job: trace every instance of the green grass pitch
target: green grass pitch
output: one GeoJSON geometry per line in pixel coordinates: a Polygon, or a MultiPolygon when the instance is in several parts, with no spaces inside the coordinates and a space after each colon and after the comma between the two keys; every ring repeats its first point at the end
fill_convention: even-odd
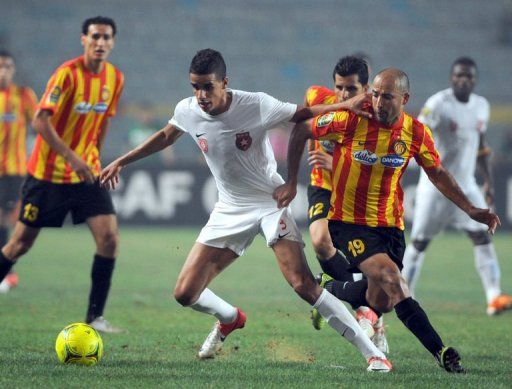
{"type": "MultiPolygon", "coordinates": [[[[281,276],[271,250],[266,248],[262,238],[257,238],[250,250],[214,281],[210,288],[226,300],[244,309],[248,316],[246,328],[235,332],[227,339],[224,348],[215,360],[199,361],[195,354],[213,324],[214,318],[180,307],[172,298],[172,290],[180,268],[199,230],[149,229],[121,229],[121,251],[105,316],[116,325],[127,327],[130,334],[104,335],[105,357],[96,367],[65,366],[58,363],[54,349],[55,337],[66,324],[83,320],[89,286],[89,274],[94,247],[91,235],[84,228],[65,228],[61,230],[43,230],[34,248],[16,267],[20,277],[20,287],[0,297],[0,388],[52,387],[129,388],[178,387],[259,388],[278,387],[323,388],[344,387],[491,388],[512,387],[512,312],[496,317],[486,317],[482,286],[474,267],[471,243],[462,235],[448,233],[435,240],[429,250],[416,296],[447,344],[458,347],[469,374],[456,376],[445,373],[391,312],[385,316],[394,370],[390,375],[365,372],[366,363],[357,350],[328,327],[316,332],[310,325],[308,305],[297,297],[281,276]]],[[[494,238],[501,262],[503,291],[512,292],[512,241],[507,233],[501,233],[494,238]]],[[[319,269],[308,241],[306,250],[313,272],[319,269]]]]}

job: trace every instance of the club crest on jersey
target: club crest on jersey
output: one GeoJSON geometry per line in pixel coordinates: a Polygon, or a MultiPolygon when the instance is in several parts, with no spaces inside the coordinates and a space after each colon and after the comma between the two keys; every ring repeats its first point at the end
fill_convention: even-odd
{"type": "Polygon", "coordinates": [[[104,101],[108,100],[110,98],[111,94],[110,90],[106,85],[102,88],[101,95],[101,99],[104,101]]]}
{"type": "Polygon", "coordinates": [[[92,108],[92,105],[89,103],[85,101],[83,101],[75,105],[74,110],[80,114],[86,114],[90,112],[92,108]]]}
{"type": "Polygon", "coordinates": [[[241,150],[244,151],[248,150],[252,144],[252,139],[249,132],[244,132],[242,133],[236,134],[236,147],[241,150]]]}
{"type": "Polygon", "coordinates": [[[50,94],[48,98],[49,102],[54,104],[57,103],[60,97],[62,91],[60,87],[59,86],[55,86],[50,94]]]}
{"type": "Polygon", "coordinates": [[[329,112],[331,113],[325,114],[323,115],[318,118],[316,123],[317,127],[321,127],[329,125],[333,121],[335,114],[334,112],[329,112]]]}
{"type": "Polygon", "coordinates": [[[381,158],[381,164],[387,167],[394,168],[398,168],[403,166],[405,162],[405,158],[402,157],[397,155],[387,155],[382,157],[381,158]]]}
{"type": "Polygon", "coordinates": [[[355,160],[363,164],[368,165],[372,165],[376,163],[378,159],[377,155],[367,150],[361,150],[363,151],[358,151],[353,153],[353,156],[355,160]]]}
{"type": "Polygon", "coordinates": [[[404,154],[407,150],[407,147],[405,142],[401,140],[398,140],[394,142],[393,146],[393,150],[395,154],[395,155],[400,156],[404,154]]]}
{"type": "Polygon", "coordinates": [[[198,144],[201,149],[204,152],[202,153],[207,153],[208,151],[208,144],[206,139],[204,138],[199,138],[198,140],[198,144]]]}

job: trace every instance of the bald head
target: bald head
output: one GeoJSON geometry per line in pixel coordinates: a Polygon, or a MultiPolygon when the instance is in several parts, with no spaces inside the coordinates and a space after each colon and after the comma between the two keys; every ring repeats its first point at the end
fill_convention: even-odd
{"type": "Polygon", "coordinates": [[[374,83],[376,83],[378,79],[382,82],[384,82],[387,84],[393,84],[397,91],[402,94],[409,93],[409,89],[410,87],[409,83],[409,79],[406,73],[399,69],[395,68],[388,68],[381,71],[376,75],[374,79],[374,83]]]}
{"type": "Polygon", "coordinates": [[[398,69],[393,68],[389,68],[383,70],[376,75],[373,82],[372,91],[372,103],[375,114],[378,121],[387,126],[395,124],[402,114],[404,105],[406,104],[409,98],[409,80],[406,73],[398,69]]]}

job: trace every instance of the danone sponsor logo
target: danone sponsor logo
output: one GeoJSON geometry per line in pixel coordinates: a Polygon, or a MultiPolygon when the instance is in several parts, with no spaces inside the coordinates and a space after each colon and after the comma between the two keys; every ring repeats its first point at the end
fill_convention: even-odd
{"type": "Polygon", "coordinates": [[[59,86],[55,86],[50,94],[48,98],[49,102],[54,104],[57,103],[60,97],[62,91],[60,87],[59,86]]]}
{"type": "Polygon", "coordinates": [[[3,122],[14,122],[16,119],[16,115],[13,113],[6,113],[0,116],[0,121],[3,122]]]}
{"type": "Polygon", "coordinates": [[[322,127],[328,125],[332,122],[335,115],[335,114],[336,113],[333,112],[323,115],[317,119],[317,127],[322,127]]]}
{"type": "Polygon", "coordinates": [[[107,111],[108,107],[108,106],[105,102],[102,102],[95,104],[92,109],[96,112],[99,113],[103,113],[107,111]]]}
{"type": "Polygon", "coordinates": [[[74,110],[80,114],[87,114],[92,109],[92,105],[89,103],[84,101],[75,105],[74,110]]]}
{"type": "Polygon", "coordinates": [[[360,151],[354,152],[353,156],[355,160],[363,164],[368,165],[372,165],[376,163],[378,159],[377,155],[368,151],[369,150],[364,150],[360,151]]]}
{"type": "Polygon", "coordinates": [[[382,157],[381,158],[381,164],[387,167],[394,168],[402,167],[405,161],[405,158],[395,155],[387,155],[382,157]]]}
{"type": "Polygon", "coordinates": [[[329,153],[332,154],[334,149],[334,142],[325,140],[321,140],[320,143],[324,150],[329,153]]]}

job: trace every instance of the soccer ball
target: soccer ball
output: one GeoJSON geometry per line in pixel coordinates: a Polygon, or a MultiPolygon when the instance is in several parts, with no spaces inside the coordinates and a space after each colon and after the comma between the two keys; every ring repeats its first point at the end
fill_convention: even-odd
{"type": "Polygon", "coordinates": [[[83,323],[74,323],[67,326],[61,331],[57,337],[55,345],[57,356],[60,362],[64,364],[78,364],[90,366],[95,365],[101,358],[103,354],[103,342],[99,334],[94,328],[87,324],[83,323]]]}

